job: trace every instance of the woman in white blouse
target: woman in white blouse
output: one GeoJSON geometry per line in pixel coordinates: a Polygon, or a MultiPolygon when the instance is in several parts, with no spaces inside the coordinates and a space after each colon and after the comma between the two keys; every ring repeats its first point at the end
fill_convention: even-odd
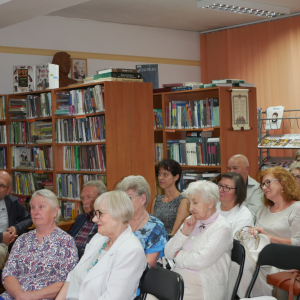
{"type": "Polygon", "coordinates": [[[252,215],[250,211],[246,206],[242,205],[246,197],[247,190],[246,185],[242,177],[239,173],[233,172],[223,173],[219,179],[217,184],[218,184],[220,196],[220,201],[217,205],[217,209],[222,216],[231,224],[233,231],[233,237],[236,232],[245,226],[254,226],[252,215]]]}
{"type": "Polygon", "coordinates": [[[175,260],[175,266],[173,270],[183,276],[185,288],[184,295],[184,300],[196,299],[199,300],[222,300],[226,299],[226,294],[229,270],[231,262],[230,256],[233,243],[231,225],[219,213],[216,209],[216,204],[219,199],[219,190],[217,185],[211,182],[205,181],[197,181],[190,184],[185,193],[190,203],[190,211],[192,215],[185,220],[184,223],[174,236],[165,246],[165,258],[175,260]]]}

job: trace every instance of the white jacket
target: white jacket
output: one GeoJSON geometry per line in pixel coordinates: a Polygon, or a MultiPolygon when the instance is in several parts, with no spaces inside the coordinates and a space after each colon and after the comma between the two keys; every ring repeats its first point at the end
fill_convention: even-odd
{"type": "MultiPolygon", "coordinates": [[[[99,261],[87,274],[79,288],[78,296],[78,300],[130,300],[135,298],[138,285],[142,274],[146,265],[146,259],[144,250],[138,238],[133,234],[130,226],[128,226],[126,230],[121,234],[108,251],[99,261]]],[[[108,237],[96,234],[87,245],[84,254],[76,267],[69,274],[67,279],[70,283],[69,288],[72,288],[72,274],[76,273],[77,266],[84,264],[88,260],[95,257],[97,253],[104,243],[108,241],[108,237]]]]}
{"type": "Polygon", "coordinates": [[[222,300],[227,299],[227,286],[229,271],[231,263],[231,250],[233,246],[232,230],[230,224],[220,214],[215,222],[206,230],[196,236],[189,237],[182,234],[180,229],[169,241],[165,247],[165,257],[168,259],[174,259],[178,267],[190,269],[199,270],[200,281],[203,288],[204,300],[222,300]],[[191,237],[194,250],[192,251],[183,250],[181,249],[184,244],[191,237]],[[180,250],[175,258],[174,255],[178,250],[180,250]]]}

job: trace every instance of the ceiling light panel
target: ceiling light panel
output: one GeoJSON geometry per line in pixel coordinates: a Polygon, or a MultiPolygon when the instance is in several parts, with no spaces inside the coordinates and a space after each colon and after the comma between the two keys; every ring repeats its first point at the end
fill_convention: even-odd
{"type": "Polygon", "coordinates": [[[261,17],[273,18],[287,14],[290,14],[290,9],[287,7],[280,6],[260,3],[247,1],[237,0],[201,0],[197,3],[198,8],[207,9],[217,11],[235,13],[247,15],[251,15],[261,17]]]}

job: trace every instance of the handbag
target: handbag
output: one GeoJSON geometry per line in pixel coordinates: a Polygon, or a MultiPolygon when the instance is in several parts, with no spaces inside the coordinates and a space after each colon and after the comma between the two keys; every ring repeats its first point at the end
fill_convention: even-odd
{"type": "Polygon", "coordinates": [[[300,292],[300,272],[296,271],[292,272],[287,271],[285,272],[281,272],[273,274],[268,275],[267,278],[267,282],[275,287],[276,287],[275,298],[276,298],[277,293],[277,289],[280,288],[288,292],[289,294],[288,300],[292,300],[294,295],[298,296],[300,292]]]}

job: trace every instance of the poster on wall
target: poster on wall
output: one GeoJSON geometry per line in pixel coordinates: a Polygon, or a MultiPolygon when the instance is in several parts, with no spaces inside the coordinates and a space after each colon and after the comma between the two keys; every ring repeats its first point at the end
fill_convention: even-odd
{"type": "Polygon", "coordinates": [[[152,83],[153,87],[153,89],[159,88],[158,69],[158,64],[149,64],[145,65],[136,65],[136,68],[142,76],[143,82],[148,82],[152,83]]]}
{"type": "Polygon", "coordinates": [[[249,90],[247,89],[232,89],[231,97],[232,103],[232,126],[233,130],[250,130],[249,121],[249,111],[248,94],[249,90]]]}

